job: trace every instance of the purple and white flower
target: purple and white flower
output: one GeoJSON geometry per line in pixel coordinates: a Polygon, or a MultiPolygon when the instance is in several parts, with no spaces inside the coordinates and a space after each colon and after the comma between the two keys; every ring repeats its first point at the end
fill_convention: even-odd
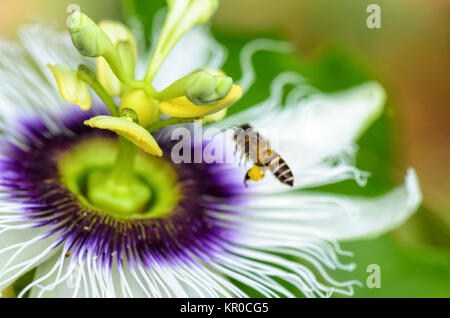
{"type": "MultiPolygon", "coordinates": [[[[173,163],[169,155],[173,143],[170,127],[153,134],[164,154],[161,158],[139,152],[135,169],[152,191],[152,197],[146,208],[160,217],[125,217],[97,208],[87,200],[84,187],[86,176],[78,167],[88,170],[112,166],[117,149],[116,135],[108,131],[89,128],[82,123],[93,116],[108,114],[101,100],[94,98],[92,109],[84,112],[62,99],[48,65],[64,64],[74,68],[81,64],[92,66],[92,61],[79,55],[66,33],[60,33],[47,26],[24,26],[20,31],[20,43],[0,42],[0,131],[0,291],[34,268],[35,278],[18,296],[23,296],[30,290],[30,297],[246,297],[249,291],[265,297],[294,297],[300,294],[310,297],[326,297],[335,293],[351,295],[358,281],[337,282],[329,274],[334,270],[353,270],[356,264],[343,264],[340,259],[350,257],[351,253],[340,249],[337,241],[379,235],[403,223],[419,206],[422,197],[414,169],[408,170],[404,184],[381,196],[372,198],[355,197],[304,190],[351,179],[363,186],[368,176],[353,165],[357,139],[382,111],[385,100],[384,90],[378,83],[370,82],[336,93],[324,94],[310,86],[300,74],[288,72],[273,79],[270,96],[266,101],[211,125],[221,129],[249,122],[255,129],[279,131],[279,151],[295,173],[295,186],[289,189],[270,176],[246,189],[243,184],[244,167],[230,163],[173,163]],[[293,85],[294,89],[283,99],[284,87],[293,85]]],[[[156,89],[161,89],[197,69],[221,69],[227,54],[226,49],[216,42],[205,27],[195,27],[183,36],[162,65],[153,83],[156,89]]],[[[269,40],[255,40],[244,47],[241,56],[242,76],[241,83],[244,93],[250,89],[256,75],[251,62],[252,55],[261,50],[288,50],[287,44],[269,40]]],[[[145,74],[145,67],[140,60],[136,72],[145,74]]],[[[159,32],[155,26],[154,43],[159,32]]],[[[214,138],[226,138],[224,132],[214,138]]]]}

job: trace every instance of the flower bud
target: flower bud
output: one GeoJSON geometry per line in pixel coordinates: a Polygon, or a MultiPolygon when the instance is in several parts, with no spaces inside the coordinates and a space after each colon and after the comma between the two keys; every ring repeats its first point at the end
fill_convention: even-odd
{"type": "Polygon", "coordinates": [[[111,41],[104,31],[86,15],[80,12],[75,12],[70,16],[69,27],[69,31],[74,45],[83,56],[94,57],[98,57],[104,55],[109,51],[115,49],[111,41]]]}
{"type": "Polygon", "coordinates": [[[233,80],[229,77],[221,75],[213,75],[205,71],[201,71],[193,75],[186,85],[185,96],[193,103],[197,105],[211,105],[216,103],[227,96],[231,89],[233,85],[233,80]]]}

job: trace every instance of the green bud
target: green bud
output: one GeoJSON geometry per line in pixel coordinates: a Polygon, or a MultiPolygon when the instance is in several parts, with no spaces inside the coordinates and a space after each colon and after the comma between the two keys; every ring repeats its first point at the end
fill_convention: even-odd
{"type": "Polygon", "coordinates": [[[223,76],[214,76],[216,81],[216,85],[215,90],[219,97],[219,99],[221,99],[228,95],[232,87],[233,83],[233,81],[231,77],[223,76]]]}
{"type": "Polygon", "coordinates": [[[69,31],[74,45],[83,56],[94,57],[102,56],[108,53],[110,51],[115,49],[111,41],[104,31],[86,15],[80,12],[74,12],[71,16],[69,22],[69,31]]]}
{"type": "Polygon", "coordinates": [[[188,99],[193,103],[197,105],[211,105],[216,103],[220,100],[226,97],[232,88],[233,82],[231,78],[223,75],[213,75],[205,71],[200,71],[193,76],[188,82],[186,86],[185,94],[188,99]]]}

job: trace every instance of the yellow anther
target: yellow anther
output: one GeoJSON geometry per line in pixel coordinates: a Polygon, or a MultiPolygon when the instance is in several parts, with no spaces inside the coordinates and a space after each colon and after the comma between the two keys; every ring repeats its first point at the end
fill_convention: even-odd
{"type": "Polygon", "coordinates": [[[216,113],[223,110],[230,106],[241,98],[242,94],[242,87],[239,85],[233,85],[232,89],[227,96],[218,102],[212,105],[206,106],[200,106],[196,105],[189,101],[186,97],[182,97],[176,98],[172,100],[166,101],[160,103],[160,110],[164,113],[170,116],[180,118],[191,118],[202,117],[216,113]]]}
{"type": "Polygon", "coordinates": [[[158,144],[151,134],[148,131],[138,124],[134,123],[131,119],[124,117],[98,116],[85,121],[84,124],[94,128],[105,129],[112,131],[124,137],[133,143],[138,147],[144,151],[152,155],[158,156],[162,156],[162,151],[158,144]]]}
{"type": "Polygon", "coordinates": [[[90,93],[87,86],[85,82],[79,79],[77,75],[77,72],[64,65],[48,65],[52,72],[56,80],[60,94],[66,100],[71,103],[79,106],[83,110],[89,110],[92,104],[90,93]]]}
{"type": "Polygon", "coordinates": [[[203,122],[206,123],[216,122],[220,121],[225,118],[228,109],[226,108],[220,111],[210,115],[208,115],[202,118],[203,122]]]}

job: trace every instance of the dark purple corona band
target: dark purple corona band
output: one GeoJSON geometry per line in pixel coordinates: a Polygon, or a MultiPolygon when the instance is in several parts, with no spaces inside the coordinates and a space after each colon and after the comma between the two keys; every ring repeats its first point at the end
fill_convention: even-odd
{"type": "MultiPolygon", "coordinates": [[[[81,142],[94,138],[115,138],[109,133],[89,128],[83,125],[83,121],[94,114],[88,112],[77,112],[64,121],[64,128],[57,133],[51,132],[41,120],[22,122],[21,143],[13,142],[2,137],[0,161],[0,186],[9,199],[22,205],[20,219],[30,222],[30,227],[38,227],[47,229],[45,236],[56,236],[55,246],[64,246],[64,252],[70,252],[70,257],[84,257],[88,254],[92,255],[102,266],[111,267],[116,257],[119,267],[125,261],[148,266],[155,261],[161,264],[182,260],[190,260],[194,257],[204,259],[221,250],[221,237],[228,240],[237,233],[228,226],[223,229],[213,213],[220,210],[220,205],[235,205],[243,191],[243,187],[240,173],[230,165],[212,164],[173,164],[179,182],[190,185],[182,187],[182,197],[173,212],[164,218],[121,219],[84,206],[77,196],[68,190],[61,181],[57,166],[59,154],[66,152],[81,142]]],[[[170,155],[171,143],[158,140],[164,152],[170,155]]]]}

